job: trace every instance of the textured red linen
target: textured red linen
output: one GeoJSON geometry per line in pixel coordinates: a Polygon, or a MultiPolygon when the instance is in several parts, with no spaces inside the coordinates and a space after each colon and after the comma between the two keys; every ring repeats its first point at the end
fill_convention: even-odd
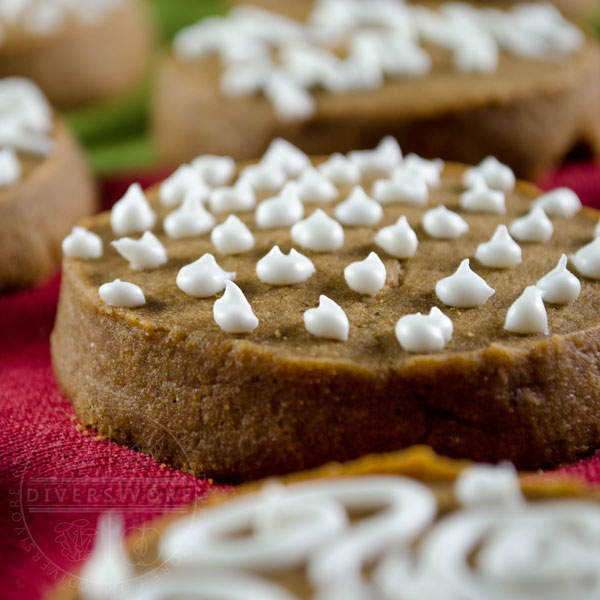
{"type": "MultiPolygon", "coordinates": [[[[138,527],[158,514],[179,509],[202,495],[215,484],[171,469],[132,449],[123,448],[104,440],[94,440],[94,434],[78,426],[72,408],[56,387],[50,361],[48,337],[52,327],[59,287],[59,276],[35,290],[0,298],[0,600],[37,600],[48,587],[71,572],[90,552],[97,516],[108,509],[122,512],[128,529],[138,527]]],[[[541,183],[546,188],[566,184],[576,190],[586,204],[600,208],[600,165],[585,164],[568,167],[541,183]]],[[[563,470],[600,483],[600,452],[595,456],[563,470]]],[[[106,207],[123,193],[131,178],[106,182],[103,192],[106,207]]],[[[141,181],[147,185],[158,178],[148,177],[141,181]]]]}

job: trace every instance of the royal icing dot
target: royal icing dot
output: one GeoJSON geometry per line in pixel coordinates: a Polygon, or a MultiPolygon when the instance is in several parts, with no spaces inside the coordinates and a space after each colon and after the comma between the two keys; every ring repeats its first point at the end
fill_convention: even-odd
{"type": "Polygon", "coordinates": [[[553,234],[554,229],[552,223],[544,211],[542,207],[538,205],[533,207],[528,214],[512,222],[509,227],[510,234],[518,241],[543,243],[549,241],[553,234]]]}
{"type": "Polygon", "coordinates": [[[522,259],[522,252],[520,247],[511,237],[508,230],[505,225],[499,225],[492,237],[489,241],[479,244],[475,253],[475,257],[479,262],[488,267],[495,268],[511,268],[521,263],[522,259]]]}
{"type": "Polygon", "coordinates": [[[570,257],[573,264],[580,274],[591,279],[600,279],[600,238],[596,238],[591,242],[579,249],[575,254],[570,257]]]}
{"type": "Polygon", "coordinates": [[[378,180],[373,184],[372,193],[375,199],[383,205],[396,203],[418,205],[422,205],[426,204],[429,196],[429,189],[426,181],[420,173],[401,167],[395,170],[390,179],[382,179],[378,180]]]}
{"type": "Polygon", "coordinates": [[[454,485],[454,494],[459,503],[463,506],[488,506],[492,505],[514,507],[522,504],[524,500],[521,490],[517,471],[511,463],[506,462],[498,465],[474,465],[462,471],[459,475],[454,485]]]}
{"type": "Polygon", "coordinates": [[[376,224],[383,216],[383,210],[380,204],[376,201],[369,197],[361,186],[356,186],[345,200],[336,206],[334,212],[334,217],[344,225],[351,226],[370,226],[376,224]]]}
{"type": "Polygon", "coordinates": [[[344,277],[349,287],[353,290],[359,293],[373,296],[384,287],[386,279],[386,269],[384,264],[375,252],[371,252],[368,257],[361,261],[353,262],[344,269],[344,277]]]}
{"type": "Polygon", "coordinates": [[[163,228],[168,237],[174,239],[178,239],[198,236],[208,232],[214,227],[216,221],[214,216],[205,209],[202,200],[202,193],[193,188],[187,193],[183,202],[180,207],[168,214],[163,221],[163,228]]]}
{"type": "Polygon", "coordinates": [[[283,168],[274,164],[265,164],[259,163],[244,168],[241,172],[240,177],[240,181],[247,183],[257,192],[273,193],[281,189],[287,180],[287,175],[283,168]]]}
{"type": "Polygon", "coordinates": [[[567,304],[577,299],[581,290],[581,284],[577,277],[567,270],[567,264],[568,260],[566,255],[562,254],[556,267],[536,282],[536,286],[543,292],[542,296],[544,301],[552,304],[567,304]]]}
{"type": "Polygon", "coordinates": [[[319,296],[319,307],[305,310],[303,317],[307,331],[318,338],[324,338],[342,341],[347,341],[349,332],[349,321],[343,309],[336,303],[325,295],[319,296]]]}
{"type": "Polygon", "coordinates": [[[121,281],[120,279],[116,279],[112,282],[103,284],[99,288],[99,296],[106,304],[117,307],[126,308],[133,308],[145,305],[146,301],[144,294],[141,288],[133,283],[121,281]]]}
{"type": "Polygon", "coordinates": [[[156,215],[147,200],[141,187],[138,183],[134,183],[128,189],[125,195],[118,201],[114,205],[110,213],[110,221],[111,227],[115,235],[125,235],[133,233],[141,233],[154,227],[156,220],[156,215]]]}
{"type": "Polygon", "coordinates": [[[299,221],[304,216],[304,206],[298,195],[298,187],[296,182],[288,182],[278,196],[265,200],[258,205],[255,212],[255,222],[258,228],[264,229],[267,228],[288,227],[299,221]]]}
{"type": "Polygon", "coordinates": [[[542,333],[546,334],[549,332],[547,312],[543,300],[543,291],[535,286],[528,286],[521,295],[510,307],[506,316],[504,327],[507,331],[520,334],[535,334],[542,333]]]}
{"type": "Polygon", "coordinates": [[[272,141],[267,150],[261,159],[261,163],[278,166],[290,177],[296,177],[300,175],[302,171],[311,166],[311,162],[307,155],[298,148],[289,142],[280,138],[277,138],[272,141]]]}
{"type": "Polygon", "coordinates": [[[467,187],[475,187],[475,183],[482,177],[489,188],[501,191],[505,194],[509,194],[513,191],[516,181],[513,171],[506,165],[502,163],[492,156],[488,156],[478,166],[466,170],[463,177],[463,181],[467,187]]]}
{"type": "Polygon", "coordinates": [[[401,216],[394,225],[385,227],[378,231],[375,237],[375,243],[389,254],[397,258],[404,259],[412,257],[415,253],[418,247],[418,239],[416,234],[413,229],[409,225],[405,216],[401,216]]]}
{"type": "Polygon", "coordinates": [[[215,187],[227,185],[232,179],[236,170],[236,165],[234,159],[228,156],[202,155],[192,160],[191,165],[204,181],[211,187],[215,187]]]}
{"type": "Polygon", "coordinates": [[[258,318],[254,315],[250,304],[239,287],[230,280],[225,280],[225,291],[222,297],[215,301],[213,308],[213,313],[214,319],[218,326],[225,332],[234,334],[249,333],[258,327],[259,322],[258,318]]]}
{"type": "Polygon", "coordinates": [[[340,153],[334,153],[324,162],[318,166],[318,170],[335,185],[354,185],[359,183],[361,179],[361,171],[357,165],[340,153]]]}
{"type": "Polygon", "coordinates": [[[126,259],[133,270],[140,270],[153,269],[167,262],[167,253],[163,245],[151,231],[146,231],[138,241],[127,237],[112,241],[111,244],[122,257],[126,259]]]}
{"type": "Polygon", "coordinates": [[[334,201],[338,198],[339,193],[335,185],[324,175],[318,170],[311,166],[303,171],[298,180],[297,186],[299,198],[305,203],[326,203],[334,201]]]}
{"type": "Polygon", "coordinates": [[[422,220],[422,225],[426,233],[434,238],[443,239],[456,239],[460,237],[469,230],[469,224],[458,214],[449,210],[445,206],[441,205],[424,213],[422,220]]]}
{"type": "Polygon", "coordinates": [[[4,147],[0,152],[0,188],[12,185],[18,181],[21,175],[21,166],[16,153],[11,147],[4,147]]]}
{"type": "Polygon", "coordinates": [[[307,218],[295,224],[291,229],[291,236],[294,242],[303,248],[318,252],[328,252],[337,250],[342,247],[344,240],[344,229],[336,220],[330,217],[321,209],[317,209],[307,218]]]}
{"type": "Polygon", "coordinates": [[[413,153],[409,153],[404,159],[400,168],[395,170],[393,174],[394,178],[402,174],[403,171],[409,171],[423,178],[430,189],[434,189],[439,187],[441,183],[441,174],[445,166],[444,160],[438,159],[433,160],[425,159],[413,153]]]}
{"type": "Polygon", "coordinates": [[[561,217],[568,218],[572,217],[581,210],[582,206],[580,199],[574,191],[565,187],[560,187],[542,195],[533,202],[533,206],[540,206],[549,217],[561,217]]]}
{"type": "Polygon", "coordinates": [[[235,215],[230,215],[223,223],[214,227],[211,233],[211,241],[220,254],[231,255],[240,254],[248,251],[254,247],[254,237],[250,229],[235,215]]]}
{"type": "Polygon", "coordinates": [[[256,201],[256,197],[253,189],[249,183],[242,177],[234,186],[228,186],[216,188],[210,192],[209,199],[209,203],[211,210],[215,213],[219,214],[231,212],[245,212],[253,209],[256,201]]]}
{"type": "Polygon", "coordinates": [[[62,241],[62,250],[64,255],[69,258],[90,259],[96,259],[101,257],[103,252],[103,244],[102,240],[98,235],[79,226],[74,226],[72,232],[62,241]]]}
{"type": "Polygon", "coordinates": [[[473,212],[489,213],[494,214],[505,214],[506,212],[504,192],[486,187],[481,186],[470,189],[462,193],[460,199],[460,205],[462,209],[473,212]]]}
{"type": "Polygon", "coordinates": [[[176,283],[179,289],[191,296],[198,298],[204,298],[212,296],[222,291],[226,285],[226,281],[235,279],[237,273],[227,272],[220,267],[212,254],[207,253],[194,262],[182,267],[179,271],[176,278],[176,283]]]}
{"type": "Polygon", "coordinates": [[[381,140],[375,149],[371,150],[361,150],[349,152],[348,157],[360,170],[362,174],[383,173],[388,173],[402,162],[402,153],[398,143],[393,137],[387,136],[381,140]]]}
{"type": "Polygon", "coordinates": [[[469,259],[464,259],[454,274],[438,281],[435,287],[437,297],[445,304],[454,307],[461,308],[465,308],[482,306],[495,292],[481,277],[471,270],[469,263],[469,259]]]}
{"type": "Polygon", "coordinates": [[[159,191],[159,199],[161,204],[168,207],[177,206],[181,204],[189,191],[193,189],[202,200],[205,200],[208,196],[210,189],[197,171],[189,165],[181,165],[174,173],[160,184],[159,191]]]}
{"type": "Polygon", "coordinates": [[[288,255],[282,253],[279,246],[275,245],[266,255],[257,262],[256,271],[259,278],[262,282],[274,285],[291,285],[304,282],[314,274],[315,268],[311,260],[305,256],[292,249],[288,255]]]}
{"type": "Polygon", "coordinates": [[[443,314],[437,307],[433,307],[427,316],[419,313],[403,316],[397,323],[395,327],[396,336],[403,349],[408,352],[419,353],[426,353],[440,350],[451,340],[453,333],[453,324],[449,317],[443,314]]]}

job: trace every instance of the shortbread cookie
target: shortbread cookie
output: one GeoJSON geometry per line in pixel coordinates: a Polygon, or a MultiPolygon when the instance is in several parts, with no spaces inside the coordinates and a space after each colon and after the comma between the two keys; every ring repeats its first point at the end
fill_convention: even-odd
{"type": "Polygon", "coordinates": [[[19,75],[30,78],[38,84],[53,104],[63,107],[71,107],[112,98],[132,90],[140,83],[149,66],[153,37],[149,16],[142,0],[60,0],[49,2],[42,0],[0,0],[0,76],[19,75]]]}
{"type": "Polygon", "coordinates": [[[52,274],[60,264],[62,239],[79,219],[93,213],[96,207],[95,188],[82,153],[61,117],[53,113],[45,98],[32,82],[19,78],[0,79],[0,177],[0,291],[31,286],[41,282],[52,274]]]}
{"type": "Polygon", "coordinates": [[[466,4],[440,4],[437,10],[388,0],[375,4],[356,2],[323,4],[306,25],[254,7],[236,7],[224,19],[214,18],[185,29],[176,37],[172,53],[164,58],[158,73],[154,106],[154,127],[157,146],[164,160],[175,165],[202,153],[228,154],[240,159],[254,159],[262,154],[273,136],[285,137],[311,155],[371,147],[384,135],[394,135],[406,149],[424,156],[475,163],[492,153],[522,176],[531,177],[559,164],[575,147],[600,155],[600,55],[598,44],[565,20],[551,5],[516,5],[510,10],[478,9],[466,4]]]}
{"type": "Polygon", "coordinates": [[[515,182],[512,170],[491,158],[472,169],[409,155],[403,158],[395,141],[387,137],[376,150],[331,156],[314,171],[305,155],[281,140],[274,142],[260,164],[244,167],[234,185],[232,159],[206,156],[184,166],[146,197],[135,185],[111,211],[85,221],[77,236],[86,251],[65,259],[57,321],[52,337],[53,364],[59,385],[74,404],[81,420],[121,443],[136,446],[158,459],[196,474],[245,480],[425,442],[447,455],[492,461],[509,458],[522,468],[550,467],[586,454],[600,446],[600,398],[597,377],[599,247],[593,240],[598,214],[581,206],[574,193],[564,188],[543,196],[533,185],[515,182]],[[78,259],[101,240],[105,253],[98,259],[78,259]],[[565,267],[563,254],[578,266],[565,267]]]}
{"type": "Polygon", "coordinates": [[[442,460],[418,447],[399,454],[369,457],[352,463],[332,465],[320,470],[213,495],[207,503],[190,507],[188,514],[163,518],[123,542],[121,519],[115,514],[100,518],[94,550],[76,578],[54,593],[53,600],[83,600],[109,597],[115,600],[182,597],[260,598],[264,600],[294,600],[318,598],[368,598],[374,600],[447,600],[532,599],[554,600],[593,598],[600,594],[600,579],[597,568],[600,519],[600,497],[565,479],[562,483],[520,479],[512,466],[464,465],[442,460]]]}

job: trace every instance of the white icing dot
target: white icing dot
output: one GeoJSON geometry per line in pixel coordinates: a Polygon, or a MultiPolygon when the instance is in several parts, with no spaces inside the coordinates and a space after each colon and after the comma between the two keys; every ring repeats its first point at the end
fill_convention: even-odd
{"type": "Polygon", "coordinates": [[[516,181],[513,171],[506,165],[502,163],[492,156],[487,156],[478,166],[466,170],[463,176],[463,182],[469,187],[474,187],[473,182],[482,177],[488,187],[508,194],[513,191],[516,181]]]}
{"type": "Polygon", "coordinates": [[[337,250],[342,247],[344,240],[344,229],[336,220],[330,217],[321,209],[317,209],[307,218],[295,224],[291,229],[291,236],[294,242],[303,248],[318,252],[328,252],[337,250]]]}
{"type": "Polygon", "coordinates": [[[343,309],[336,303],[325,295],[319,296],[319,304],[318,308],[308,309],[303,315],[305,326],[308,332],[317,337],[337,340],[342,341],[347,341],[349,330],[349,321],[343,309]]]}
{"type": "Polygon", "coordinates": [[[118,201],[115,204],[111,210],[110,217],[111,228],[116,235],[126,235],[132,233],[141,233],[154,227],[156,220],[156,215],[147,200],[139,183],[134,183],[128,189],[125,195],[118,201]]]}
{"type": "Polygon", "coordinates": [[[450,306],[460,308],[465,308],[482,306],[495,292],[481,277],[471,270],[469,263],[469,259],[464,259],[454,274],[438,281],[435,288],[436,294],[441,301],[450,306]]]}
{"type": "Polygon", "coordinates": [[[269,75],[264,85],[263,89],[265,96],[272,102],[276,115],[283,121],[304,120],[308,119],[314,115],[316,111],[316,105],[313,96],[301,86],[290,76],[282,70],[273,70],[269,75]]]}
{"type": "Polygon", "coordinates": [[[424,213],[422,220],[422,225],[426,233],[432,237],[440,239],[457,239],[469,230],[469,225],[458,213],[448,210],[445,206],[441,205],[424,213]]]}
{"type": "Polygon", "coordinates": [[[453,325],[451,320],[436,307],[433,307],[427,316],[419,313],[403,316],[397,323],[395,329],[396,336],[403,349],[408,352],[421,353],[431,352],[440,350],[451,340],[453,332],[453,325]]]}
{"type": "Polygon", "coordinates": [[[215,301],[213,308],[213,313],[214,319],[218,326],[225,332],[235,334],[248,333],[256,329],[259,323],[258,319],[254,314],[250,304],[239,287],[230,280],[225,280],[225,292],[222,297],[215,301]]]}
{"type": "Polygon", "coordinates": [[[198,236],[208,232],[214,227],[216,221],[213,215],[205,209],[201,199],[203,195],[198,190],[192,189],[187,193],[183,202],[180,207],[168,214],[163,221],[163,229],[168,236],[173,239],[178,239],[198,236]]]}
{"type": "Polygon", "coordinates": [[[258,205],[255,212],[255,222],[258,228],[267,228],[288,227],[299,221],[304,216],[304,207],[298,195],[297,183],[293,181],[287,183],[279,195],[265,200],[258,205]]]}
{"type": "Polygon", "coordinates": [[[375,252],[371,252],[364,260],[351,263],[344,270],[344,277],[349,287],[353,290],[359,293],[373,296],[384,287],[386,278],[386,269],[384,264],[375,252]]]}
{"type": "Polygon", "coordinates": [[[113,282],[103,284],[99,288],[99,296],[105,303],[115,307],[128,308],[132,308],[142,306],[146,304],[144,293],[140,287],[130,282],[124,282],[116,278],[113,282]]]}
{"type": "Polygon", "coordinates": [[[254,237],[250,229],[235,215],[230,215],[223,223],[214,227],[211,233],[211,240],[216,249],[222,254],[229,255],[240,254],[248,251],[254,247],[254,237]]]}
{"type": "Polygon", "coordinates": [[[209,297],[222,291],[226,285],[226,281],[235,279],[237,273],[227,272],[220,267],[212,254],[207,253],[194,262],[182,267],[179,271],[176,278],[176,284],[182,291],[191,296],[199,298],[209,297]]]}
{"type": "Polygon", "coordinates": [[[540,196],[533,202],[533,206],[541,206],[545,213],[551,217],[561,217],[570,218],[580,211],[582,206],[580,199],[574,191],[565,187],[559,187],[540,196]]]}
{"type": "Polygon", "coordinates": [[[219,214],[231,212],[243,212],[253,210],[256,201],[256,197],[253,189],[247,181],[242,178],[233,186],[221,187],[213,189],[209,196],[209,203],[212,211],[219,214]]]}
{"type": "Polygon", "coordinates": [[[493,268],[511,268],[522,262],[522,252],[520,247],[511,237],[505,225],[499,225],[492,237],[489,241],[478,245],[475,255],[475,258],[485,266],[493,268]]]}
{"type": "Polygon", "coordinates": [[[421,205],[426,204],[429,196],[429,189],[426,181],[422,175],[412,170],[407,169],[402,166],[395,170],[392,175],[391,179],[382,179],[375,181],[372,190],[373,195],[376,200],[382,204],[402,203],[406,204],[421,205]]]}
{"type": "Polygon", "coordinates": [[[577,299],[581,289],[581,284],[577,277],[567,270],[567,256],[562,254],[556,267],[536,282],[536,286],[543,291],[543,301],[553,304],[567,304],[577,299]]]}
{"type": "Polygon", "coordinates": [[[385,227],[378,231],[375,237],[375,243],[382,248],[389,254],[397,258],[404,259],[412,257],[416,252],[418,245],[417,235],[408,223],[405,216],[401,216],[395,224],[390,226],[385,227]]]}
{"type": "Polygon", "coordinates": [[[504,192],[486,187],[475,187],[462,193],[460,199],[460,205],[462,209],[473,212],[477,212],[497,214],[505,214],[506,212],[504,192]]]}
{"type": "Polygon", "coordinates": [[[201,155],[192,160],[191,165],[197,172],[200,176],[209,186],[214,187],[227,185],[233,177],[236,169],[235,161],[230,156],[201,155]]]}
{"type": "Polygon", "coordinates": [[[463,470],[459,475],[454,485],[454,494],[459,503],[463,506],[480,506],[499,505],[511,507],[521,504],[524,500],[520,487],[518,473],[511,463],[506,462],[498,465],[473,465],[463,470]]]}
{"type": "Polygon", "coordinates": [[[306,203],[324,203],[331,202],[337,199],[339,193],[335,185],[324,175],[318,170],[312,167],[307,167],[302,173],[298,180],[298,193],[301,200],[306,203]]]}
{"type": "Polygon", "coordinates": [[[535,286],[528,286],[521,295],[510,307],[507,313],[504,328],[508,331],[520,334],[531,334],[542,333],[547,334],[549,331],[547,313],[543,300],[543,292],[535,286]]]}
{"type": "Polygon", "coordinates": [[[261,163],[265,164],[274,165],[282,168],[289,177],[297,177],[305,169],[311,165],[310,160],[307,155],[298,148],[289,142],[280,138],[277,138],[272,141],[267,150],[261,159],[261,163]]]}
{"type": "Polygon", "coordinates": [[[354,163],[355,163],[363,174],[380,173],[388,173],[402,162],[402,153],[397,141],[391,136],[384,137],[374,150],[361,150],[349,152],[347,157],[354,163]]]}
{"type": "Polygon", "coordinates": [[[72,232],[62,241],[62,250],[64,255],[69,258],[90,259],[96,259],[101,257],[103,252],[103,244],[102,240],[98,235],[79,226],[74,226],[72,232]]]}
{"type": "Polygon", "coordinates": [[[570,257],[573,264],[578,271],[584,276],[593,279],[600,279],[600,238],[596,238],[591,242],[579,249],[575,254],[570,257]]]}
{"type": "Polygon", "coordinates": [[[273,193],[281,189],[287,179],[286,173],[282,167],[275,164],[259,163],[244,168],[241,172],[240,177],[240,181],[246,182],[257,192],[273,193]]]}
{"type": "Polygon", "coordinates": [[[318,166],[318,170],[333,183],[337,185],[354,185],[360,182],[361,178],[361,172],[357,165],[340,153],[334,153],[324,162],[318,166]]]}
{"type": "Polygon", "coordinates": [[[17,155],[11,147],[4,147],[0,152],[0,188],[9,186],[17,182],[21,175],[21,166],[17,155]]]}
{"type": "Polygon", "coordinates": [[[130,267],[134,270],[138,270],[153,269],[167,262],[167,254],[165,248],[155,235],[150,231],[146,231],[138,241],[127,237],[111,242],[111,244],[124,259],[128,260],[130,267]]]}
{"type": "Polygon", "coordinates": [[[207,199],[210,189],[196,170],[189,165],[181,165],[175,172],[161,183],[159,189],[159,198],[161,205],[169,207],[176,206],[182,203],[187,193],[191,190],[195,190],[197,195],[203,200],[207,199]]]}
{"type": "Polygon", "coordinates": [[[315,268],[311,260],[305,256],[292,249],[288,255],[282,253],[279,246],[275,245],[266,255],[257,262],[256,271],[259,278],[262,282],[274,285],[291,285],[304,282],[314,274],[315,268]]]}
{"type": "Polygon", "coordinates": [[[401,176],[402,171],[409,171],[423,178],[430,189],[434,189],[439,187],[441,183],[441,174],[445,166],[444,160],[438,159],[433,160],[425,159],[413,153],[409,153],[404,159],[400,168],[394,171],[393,177],[401,176]]]}
{"type": "Polygon", "coordinates": [[[335,218],[344,225],[351,226],[370,226],[375,224],[383,217],[383,210],[380,204],[376,201],[369,197],[361,186],[355,186],[348,198],[336,206],[334,212],[335,218]]]}
{"type": "Polygon", "coordinates": [[[509,229],[512,236],[519,241],[543,243],[548,241],[552,236],[554,229],[552,223],[544,211],[542,207],[538,205],[533,207],[527,215],[517,219],[510,224],[509,229]]]}

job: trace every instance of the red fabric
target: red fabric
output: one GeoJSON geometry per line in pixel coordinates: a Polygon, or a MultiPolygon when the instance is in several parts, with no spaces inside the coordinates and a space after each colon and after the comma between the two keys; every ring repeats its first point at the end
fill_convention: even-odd
{"type": "MultiPolygon", "coordinates": [[[[59,276],[35,290],[0,298],[0,532],[0,600],[37,600],[45,590],[83,560],[90,548],[98,515],[109,507],[122,511],[128,528],[137,527],[158,514],[179,509],[202,495],[214,484],[160,465],[147,456],[109,442],[94,440],[93,434],[79,428],[70,405],[57,389],[51,367],[48,337],[52,327],[59,287],[59,276]]],[[[586,164],[566,168],[542,183],[545,188],[567,184],[578,192],[586,204],[600,208],[600,165],[586,164]]],[[[595,456],[564,470],[579,475],[591,482],[600,482],[600,452],[595,456]]],[[[130,180],[114,180],[104,185],[105,206],[123,193],[130,180]]],[[[147,177],[143,183],[152,183],[157,177],[147,177]]]]}

